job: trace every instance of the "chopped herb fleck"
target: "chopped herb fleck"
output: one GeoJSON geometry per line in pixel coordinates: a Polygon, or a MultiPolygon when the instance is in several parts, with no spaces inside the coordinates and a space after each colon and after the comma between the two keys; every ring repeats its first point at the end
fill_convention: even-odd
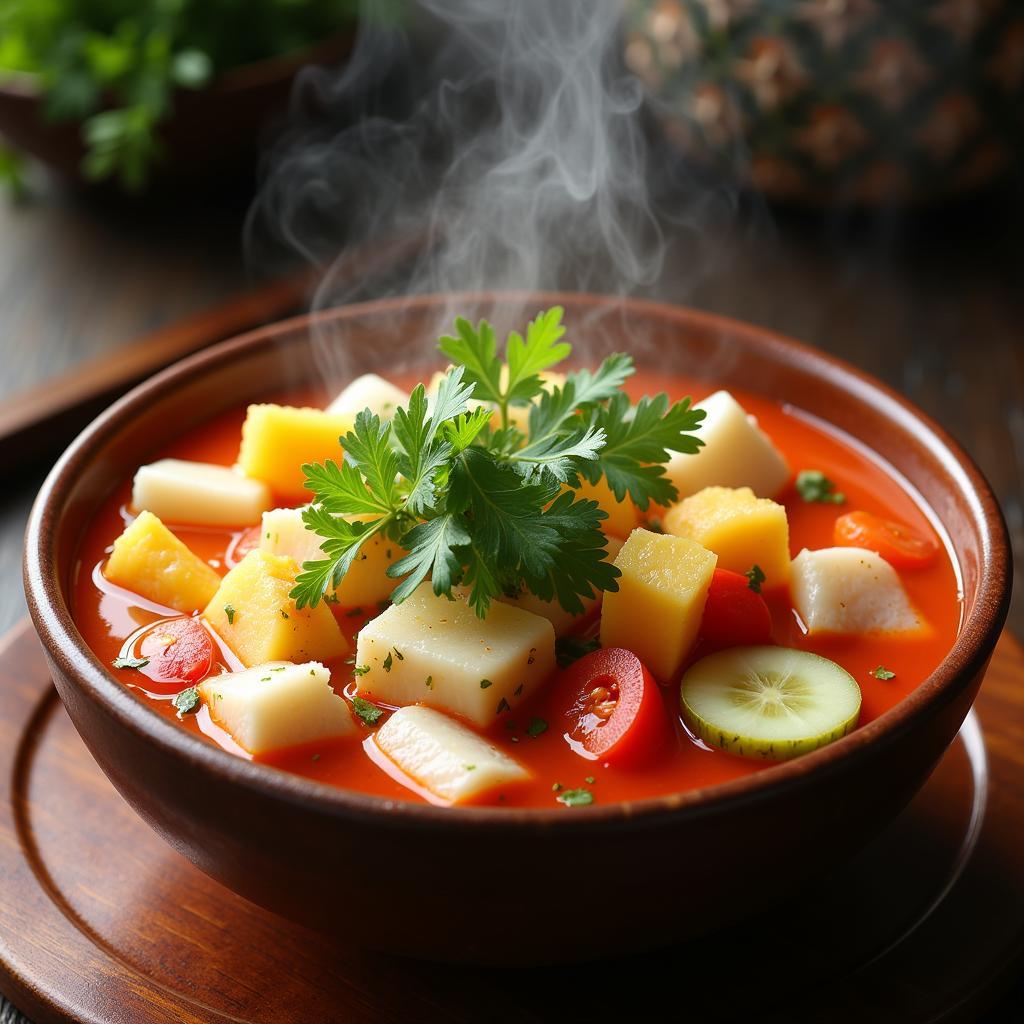
{"type": "Polygon", "coordinates": [[[591,785],[595,784],[596,780],[594,776],[586,776],[584,780],[587,784],[591,785]]]}
{"type": "Polygon", "coordinates": [[[283,619],[287,619],[286,620],[290,618],[289,614],[282,608],[281,610],[280,608],[280,613],[283,619]]]}
{"type": "Polygon", "coordinates": [[[496,714],[501,714],[501,713],[510,711],[510,706],[507,701],[503,696],[499,702],[497,707],[496,714]]]}
{"type": "Polygon", "coordinates": [[[184,714],[194,711],[200,705],[200,696],[197,687],[193,686],[181,691],[173,697],[171,703],[177,709],[177,718],[182,719],[184,714]]]}
{"type": "Polygon", "coordinates": [[[583,806],[592,804],[594,799],[593,795],[589,790],[578,788],[565,791],[556,797],[557,801],[567,806],[583,806]]]}
{"type": "Polygon", "coordinates": [[[131,656],[124,657],[120,656],[113,660],[112,664],[114,668],[121,669],[140,669],[149,664],[149,658],[138,658],[131,656]]]}
{"type": "Polygon", "coordinates": [[[563,788],[561,783],[557,782],[553,783],[551,788],[553,792],[559,792],[563,788]]]}
{"type": "Polygon", "coordinates": [[[842,504],[846,499],[844,494],[835,490],[835,484],[820,471],[816,470],[805,470],[798,473],[795,484],[797,492],[805,502],[811,503],[842,504]]]}
{"type": "Polygon", "coordinates": [[[426,679],[425,684],[428,689],[433,689],[433,680],[432,675],[428,675],[426,679]]]}
{"type": "Polygon", "coordinates": [[[532,717],[526,729],[527,734],[532,738],[536,738],[548,730],[548,724],[543,718],[537,717],[532,717]]]}
{"type": "Polygon", "coordinates": [[[383,667],[386,672],[390,672],[393,666],[393,661],[391,653],[389,652],[386,657],[383,663],[383,667]]]}
{"type": "Polygon", "coordinates": [[[648,519],[646,528],[651,532],[661,534],[664,532],[660,518],[654,517],[648,519]]]}
{"type": "Polygon", "coordinates": [[[880,665],[870,672],[871,675],[880,680],[887,681],[895,678],[896,673],[880,665]]]}
{"type": "Polygon", "coordinates": [[[319,753],[316,753],[312,755],[311,759],[314,763],[315,762],[319,761],[321,756],[319,753]]]}
{"type": "Polygon", "coordinates": [[[229,625],[233,625],[236,612],[234,606],[229,603],[224,606],[224,611],[228,621],[229,625]]]}
{"type": "Polygon", "coordinates": [[[465,771],[472,771],[476,770],[476,764],[467,764],[463,766],[465,771]]]}
{"type": "Polygon", "coordinates": [[[556,642],[556,658],[559,666],[566,667],[588,654],[600,649],[600,642],[598,637],[586,638],[572,634],[559,638],[556,642]]]}
{"type": "Polygon", "coordinates": [[[356,713],[363,722],[368,725],[373,725],[380,719],[384,712],[377,706],[361,697],[357,696],[353,698],[353,706],[356,713]]]}
{"type": "Polygon", "coordinates": [[[755,564],[744,574],[748,581],[748,585],[749,589],[756,593],[760,594],[762,586],[766,579],[766,575],[759,565],[755,564]]]}
{"type": "Polygon", "coordinates": [[[535,661],[536,648],[531,648],[528,657],[527,665],[532,665],[535,661]]]}
{"type": "Polygon", "coordinates": [[[261,683],[262,682],[267,682],[271,681],[271,677],[269,675],[260,678],[261,683]]]}
{"type": "Polygon", "coordinates": [[[280,672],[285,671],[287,666],[279,666],[270,669],[270,672],[280,672]]]}
{"type": "Polygon", "coordinates": [[[523,689],[523,684],[521,683],[514,689],[514,696],[518,697],[521,696],[523,689]]]}
{"type": "Polygon", "coordinates": [[[404,657],[397,647],[393,648],[395,656],[397,657],[399,661],[403,661],[404,657]]]}
{"type": "Polygon", "coordinates": [[[340,600],[335,592],[330,594],[324,594],[323,599],[326,604],[332,605],[336,605],[340,604],[340,600]]]}
{"type": "Polygon", "coordinates": [[[481,679],[479,684],[481,689],[487,689],[492,685],[492,681],[488,679],[481,679]]]}
{"type": "Polygon", "coordinates": [[[353,676],[360,677],[370,672],[370,666],[366,665],[353,665],[353,676]]]}
{"type": "Polygon", "coordinates": [[[353,617],[362,616],[364,613],[362,606],[358,606],[352,608],[345,613],[346,617],[353,617]]]}

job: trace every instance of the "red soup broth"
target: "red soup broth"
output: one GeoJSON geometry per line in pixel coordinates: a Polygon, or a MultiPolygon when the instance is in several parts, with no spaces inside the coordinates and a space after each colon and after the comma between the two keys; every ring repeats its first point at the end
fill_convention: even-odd
{"type": "MultiPolygon", "coordinates": [[[[935,669],[957,638],[963,604],[957,573],[935,518],[904,481],[867,448],[800,410],[733,389],[738,400],[755,416],[794,469],[821,469],[847,498],[843,505],[804,502],[791,485],[781,496],[789,518],[791,552],[832,546],[834,521],[842,512],[859,509],[902,522],[939,543],[940,555],[924,568],[899,572],[905,589],[931,629],[914,638],[805,636],[784,588],[765,594],[772,613],[774,642],[820,654],[839,663],[856,678],[864,696],[859,724],[869,723],[909,694],[935,669]],[[880,681],[871,672],[882,665],[896,676],[880,681]]],[[[771,768],[771,762],[742,758],[708,747],[689,733],[680,717],[677,684],[661,688],[667,713],[674,726],[674,740],[656,762],[642,769],[626,770],[583,759],[569,748],[559,728],[565,709],[556,705],[556,687],[547,687],[488,730],[488,739],[532,770],[533,781],[486,795],[480,802],[501,806],[555,806],[560,789],[590,788],[597,803],[637,799],[705,787],[771,768]],[[532,718],[542,718],[551,726],[536,738],[526,732],[532,718]]],[[[83,637],[100,660],[110,665],[132,633],[171,613],[103,580],[101,568],[113,542],[129,520],[131,480],[127,478],[106,500],[84,533],[78,554],[73,595],[73,614],[83,637]]],[[[370,731],[360,726],[362,738],[318,743],[257,758],[261,762],[322,782],[395,800],[423,801],[426,796],[403,785],[363,748],[370,731]]],[[[152,453],[152,459],[170,457],[227,465],[235,463],[245,407],[218,416],[152,453]]],[[[222,575],[230,568],[245,531],[170,525],[183,541],[222,575]]],[[[170,700],[179,687],[149,681],[144,672],[119,671],[116,677],[159,713],[176,720],[170,700]]],[[[711,389],[705,384],[639,372],[627,387],[633,396],[665,390],[673,397],[704,397],[711,389]]],[[[213,722],[205,708],[181,718],[179,725],[241,756],[252,758],[213,722]]],[[[332,609],[354,648],[355,634],[377,609],[332,609]]],[[[337,691],[352,693],[352,665],[341,659],[329,664],[337,691]]],[[[223,643],[213,672],[242,667],[223,643]]],[[[293,394],[283,399],[303,405],[309,396],[293,394]]]]}

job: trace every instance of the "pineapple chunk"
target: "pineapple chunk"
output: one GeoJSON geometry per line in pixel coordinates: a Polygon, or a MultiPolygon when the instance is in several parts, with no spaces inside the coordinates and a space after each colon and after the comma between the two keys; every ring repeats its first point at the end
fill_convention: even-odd
{"type": "Polygon", "coordinates": [[[226,730],[239,745],[252,754],[262,754],[318,740],[347,736],[357,729],[347,702],[330,687],[330,671],[317,661],[300,664],[273,662],[207,679],[197,687],[214,721],[226,730]]]}
{"type": "Polygon", "coordinates": [[[804,548],[793,561],[791,588],[794,607],[809,633],[903,633],[924,631],[926,627],[912,606],[894,569],[877,554],[866,549],[847,547],[835,547],[811,551],[804,548]]]}
{"type": "Polygon", "coordinates": [[[103,572],[106,579],[160,605],[188,614],[206,606],[222,581],[217,573],[168,530],[157,516],[148,511],[142,511],[115,541],[103,572]]]}
{"type": "Polygon", "coordinates": [[[306,463],[321,463],[329,459],[340,462],[343,454],[338,441],[353,425],[349,416],[331,415],[319,409],[282,406],[271,404],[249,405],[242,431],[242,439],[238,460],[239,469],[247,476],[265,482],[276,494],[292,500],[300,500],[308,496],[301,467],[306,463]]]}
{"type": "Polygon", "coordinates": [[[694,454],[673,453],[666,467],[666,474],[684,498],[710,486],[749,487],[760,497],[773,497],[783,488],[790,476],[789,467],[768,436],[758,426],[755,418],[747,414],[729,392],[719,390],[695,406],[707,412],[697,435],[705,444],[694,454]]]}
{"type": "Polygon", "coordinates": [[[499,787],[528,780],[532,775],[524,766],[495,747],[470,729],[441,712],[419,705],[410,705],[394,712],[373,738],[379,750],[407,777],[417,786],[427,790],[445,804],[463,802],[499,787]]]}
{"type": "MultiPolygon", "coordinates": [[[[373,606],[388,598],[399,580],[386,576],[388,566],[406,554],[405,549],[378,533],[364,543],[335,594],[339,604],[344,607],[373,606]]],[[[270,553],[289,556],[300,566],[306,561],[325,558],[320,546],[322,538],[306,528],[302,520],[302,509],[280,508],[263,513],[260,548],[270,553]]]]}
{"type": "MultiPolygon", "coordinates": [[[[602,592],[597,592],[594,597],[582,600],[585,612],[575,615],[565,610],[556,598],[550,601],[545,601],[528,591],[524,591],[514,598],[504,597],[497,598],[502,602],[546,618],[552,623],[556,636],[562,636],[570,631],[578,624],[588,617],[601,602],[602,592]]],[[[606,560],[614,561],[623,545],[622,541],[614,537],[608,537],[606,545],[606,560]]]]}
{"type": "Polygon", "coordinates": [[[139,468],[133,481],[132,504],[135,509],[146,509],[164,520],[176,523],[227,526],[249,525],[258,521],[261,515],[272,503],[269,488],[260,481],[248,478],[227,467],[175,459],[164,459],[139,468]]]}
{"type": "Polygon", "coordinates": [[[608,518],[601,523],[601,528],[606,534],[624,539],[639,525],[639,514],[628,494],[622,502],[617,501],[610,487],[603,476],[596,485],[581,479],[580,485],[576,492],[578,498],[596,501],[601,509],[608,514],[608,518]]]}
{"type": "Polygon", "coordinates": [[[660,680],[668,681],[677,674],[697,635],[717,557],[694,541],[680,537],[656,534],[638,528],[627,539],[615,562],[621,572],[618,591],[605,593],[601,622],[600,638],[602,646],[625,648],[635,653],[660,680]]]}
{"type": "Polygon", "coordinates": [[[457,593],[453,601],[433,593],[430,582],[424,582],[403,603],[393,605],[367,624],[358,634],[356,666],[367,670],[356,679],[360,695],[396,707],[420,702],[454,712],[484,727],[529,696],[555,670],[554,631],[549,620],[496,601],[482,621],[468,604],[464,593],[457,593]]]}
{"type": "Polygon", "coordinates": [[[202,616],[247,667],[273,661],[327,660],[347,653],[349,646],[330,609],[324,602],[299,610],[289,595],[299,568],[293,559],[274,555],[258,549],[250,552],[224,577],[202,616]]]}
{"type": "Polygon", "coordinates": [[[718,567],[746,574],[756,563],[765,574],[765,587],[785,584],[789,579],[790,567],[788,522],[785,507],[769,499],[757,498],[750,488],[708,487],[673,506],[665,515],[663,525],[666,533],[689,538],[718,555],[718,567]]]}
{"type": "Polygon", "coordinates": [[[325,410],[328,415],[336,415],[345,417],[354,422],[356,415],[367,407],[382,419],[392,419],[397,408],[407,406],[410,396],[387,380],[375,374],[369,373],[356,378],[341,391],[325,410]]]}

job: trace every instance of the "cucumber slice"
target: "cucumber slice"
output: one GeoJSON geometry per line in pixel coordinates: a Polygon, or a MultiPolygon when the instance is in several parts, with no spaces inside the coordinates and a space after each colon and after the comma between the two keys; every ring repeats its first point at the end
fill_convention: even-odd
{"type": "Polygon", "coordinates": [[[836,663],[806,651],[772,646],[748,646],[728,649],[702,658],[684,674],[681,684],[681,703],[686,722],[695,733],[706,742],[736,755],[782,761],[812,751],[849,733],[858,721],[862,692],[853,677],[836,663]]]}

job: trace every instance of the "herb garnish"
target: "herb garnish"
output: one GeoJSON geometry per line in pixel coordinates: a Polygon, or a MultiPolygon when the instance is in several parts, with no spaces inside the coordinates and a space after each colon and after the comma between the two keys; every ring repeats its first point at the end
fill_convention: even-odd
{"type": "Polygon", "coordinates": [[[895,678],[896,673],[880,665],[869,673],[878,680],[887,681],[895,678]]]}
{"type": "Polygon", "coordinates": [[[820,471],[816,470],[805,470],[798,473],[795,483],[796,490],[804,501],[810,503],[820,503],[843,504],[846,499],[844,494],[835,490],[835,484],[820,471]]]}
{"type": "Polygon", "coordinates": [[[592,792],[586,789],[581,788],[565,790],[556,797],[557,801],[567,806],[585,806],[593,803],[594,798],[592,792]]]}
{"type": "Polygon", "coordinates": [[[694,434],[705,414],[686,399],[672,405],[664,393],[632,405],[620,386],[635,370],[630,356],[611,355],[594,371],[569,372],[563,385],[544,391],[540,374],[569,356],[558,306],[531,321],[525,336],[511,332],[501,361],[492,325],[456,319],[455,336],[442,338],[439,347],[454,363],[429,401],[424,386],[415,388],[407,405],[385,422],[367,408],[357,415],[353,429],[342,438],[344,461],[305,465],[306,484],[316,498],[301,514],[306,526],[322,538],[323,559],[304,563],[292,594],[298,608],[314,604],[341,582],[366,540],[380,534],[401,543],[408,553],[390,566],[387,574],[399,581],[391,600],[401,602],[429,576],[435,593],[450,596],[455,585],[468,586],[470,604],[482,618],[496,596],[525,589],[576,614],[596,591],[617,589],[618,569],[608,562],[600,524],[606,515],[593,500],[577,498],[574,487],[604,478],[619,501],[628,495],[640,508],[672,502],[678,493],[663,469],[671,451],[695,453],[702,443],[694,434]],[[510,425],[509,408],[530,406],[526,435],[510,425]],[[492,405],[468,410],[470,398],[492,405]]]}
{"type": "Polygon", "coordinates": [[[112,661],[113,667],[117,669],[140,669],[149,664],[149,658],[139,658],[132,656],[119,656],[112,661]]]}
{"type": "Polygon", "coordinates": [[[382,664],[383,669],[389,674],[393,666],[393,661],[391,651],[387,655],[382,664]]]}
{"type": "Polygon", "coordinates": [[[493,685],[491,680],[487,679],[481,679],[479,684],[481,689],[485,689],[493,685]]]}
{"type": "Polygon", "coordinates": [[[367,725],[373,725],[380,719],[384,712],[377,706],[361,697],[357,696],[353,698],[353,708],[360,719],[367,725]]]}
{"type": "Polygon", "coordinates": [[[193,686],[181,691],[172,698],[171,703],[177,710],[177,718],[182,719],[184,714],[191,712],[197,709],[201,700],[199,692],[196,686],[193,686]]]}
{"type": "Polygon", "coordinates": [[[744,574],[748,581],[748,585],[749,589],[756,593],[760,594],[762,586],[766,579],[766,575],[759,565],[755,564],[744,574]]]}
{"type": "Polygon", "coordinates": [[[234,606],[229,603],[224,606],[224,611],[229,625],[233,625],[236,612],[234,606]]]}
{"type": "Polygon", "coordinates": [[[543,718],[537,717],[532,717],[526,729],[527,734],[532,738],[536,738],[548,730],[548,724],[543,718]]]}
{"type": "Polygon", "coordinates": [[[588,654],[600,649],[600,641],[598,637],[585,638],[578,635],[570,634],[556,639],[556,659],[559,667],[566,667],[588,654]]]}
{"type": "Polygon", "coordinates": [[[354,676],[360,677],[370,672],[371,668],[369,665],[354,665],[352,671],[354,676]]]}

